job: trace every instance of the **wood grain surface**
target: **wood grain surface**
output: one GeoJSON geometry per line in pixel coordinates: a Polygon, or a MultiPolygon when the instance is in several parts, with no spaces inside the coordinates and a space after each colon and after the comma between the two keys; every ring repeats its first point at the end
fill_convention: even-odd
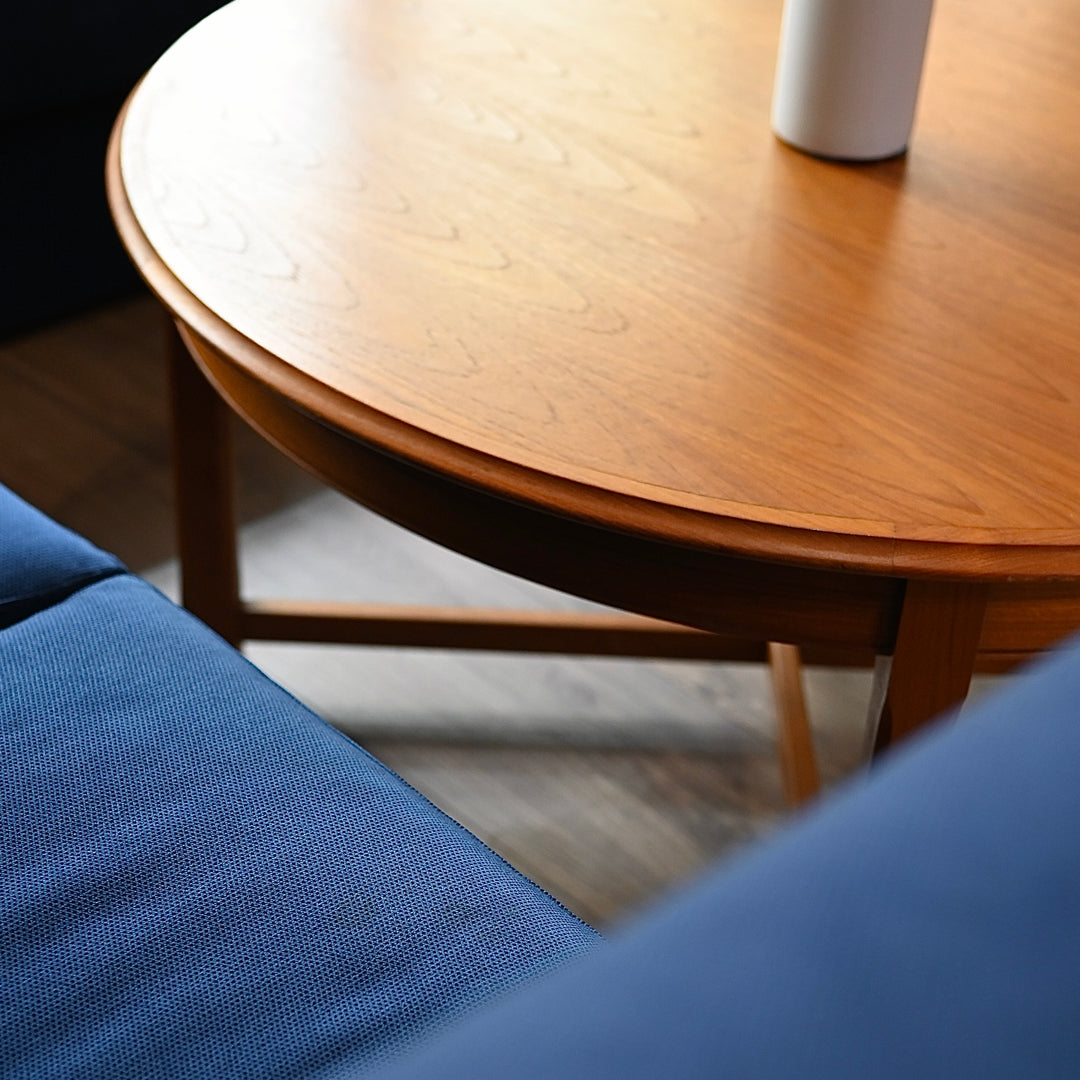
{"type": "Polygon", "coordinates": [[[399,454],[512,498],[681,542],[867,569],[956,576],[1080,575],[1080,253],[1080,126],[1080,14],[1069,0],[951,0],[935,13],[919,116],[908,158],[860,168],[813,159],[779,144],[767,127],[780,0],[550,0],[238,0],[177,43],[141,84],[124,119],[113,205],[127,241],[157,291],[211,343],[313,412],[399,454]]]}

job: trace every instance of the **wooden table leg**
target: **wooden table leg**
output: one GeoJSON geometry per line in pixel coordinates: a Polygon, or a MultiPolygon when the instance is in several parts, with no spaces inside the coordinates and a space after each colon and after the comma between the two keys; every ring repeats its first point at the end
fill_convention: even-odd
{"type": "Polygon", "coordinates": [[[768,659],[778,717],[778,745],[782,778],[786,796],[790,805],[795,806],[818,794],[820,783],[803,688],[800,651],[797,646],[772,642],[768,644],[768,659]]]}
{"type": "Polygon", "coordinates": [[[233,645],[240,644],[242,616],[238,572],[234,471],[231,450],[230,412],[227,406],[202,375],[170,319],[167,331],[167,346],[170,374],[174,491],[184,606],[233,645]]]}
{"type": "Polygon", "coordinates": [[[960,703],[967,695],[979,645],[988,591],[983,583],[916,579],[907,583],[893,657],[878,660],[870,718],[875,754],[909,734],[944,711],[960,703]]]}

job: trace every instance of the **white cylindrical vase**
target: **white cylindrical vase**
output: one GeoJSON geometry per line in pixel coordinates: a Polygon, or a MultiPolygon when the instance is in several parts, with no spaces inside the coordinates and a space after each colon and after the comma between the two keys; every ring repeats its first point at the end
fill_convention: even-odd
{"type": "Polygon", "coordinates": [[[772,111],[772,129],[782,140],[815,155],[846,160],[878,160],[902,153],[907,147],[913,124],[933,0],[785,0],[772,111]]]}

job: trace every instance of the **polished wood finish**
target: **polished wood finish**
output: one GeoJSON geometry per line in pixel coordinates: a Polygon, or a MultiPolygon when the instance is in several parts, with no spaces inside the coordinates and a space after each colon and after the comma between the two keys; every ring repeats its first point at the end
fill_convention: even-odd
{"type": "Polygon", "coordinates": [[[409,529],[488,564],[575,595],[718,633],[733,634],[763,642],[787,637],[796,642],[891,652],[903,588],[900,580],[759,561],[678,546],[574,520],[487,493],[385,453],[324,424],[251,377],[192,333],[186,338],[217,390],[249,424],[325,481],[409,529]]]}
{"type": "MultiPolygon", "coordinates": [[[[459,480],[560,512],[692,544],[863,569],[972,576],[1043,575],[1048,554],[1062,573],[1080,574],[1080,451],[1076,226],[1080,133],[1065,121],[1080,101],[1080,75],[1044,60],[1080,49],[1071,3],[1058,0],[1036,21],[1012,0],[958,0],[936,14],[918,125],[908,159],[859,169],[810,159],[775,142],[767,124],[779,2],[675,0],[658,10],[650,4],[453,2],[240,0],[187,35],[145,78],[123,123],[121,190],[166,271],[215,313],[197,329],[262,380],[340,428],[459,480]],[[1005,90],[998,47],[1023,74],[1023,93],[1005,90]],[[242,355],[222,335],[228,326],[251,343],[242,355]]],[[[167,303],[182,304],[173,282],[154,278],[167,303]]]]}
{"type": "Polygon", "coordinates": [[[876,729],[876,747],[881,748],[912,733],[923,718],[936,716],[957,705],[966,697],[978,649],[986,607],[986,586],[981,583],[914,579],[907,584],[896,645],[889,665],[880,665],[876,674],[888,677],[887,686],[874,693],[874,703],[880,702],[880,711],[870,718],[876,729]]]}
{"type": "Polygon", "coordinates": [[[235,647],[243,640],[239,578],[236,544],[237,525],[229,409],[193,364],[177,329],[170,324],[166,328],[171,400],[171,430],[179,553],[183,568],[182,603],[235,647]]]}
{"type": "Polygon", "coordinates": [[[796,805],[806,801],[818,793],[820,784],[802,680],[802,665],[799,649],[795,646],[770,642],[768,649],[768,658],[774,691],[780,718],[778,741],[782,776],[789,804],[796,805]]]}
{"type": "Polygon", "coordinates": [[[416,648],[451,648],[488,651],[738,661],[760,661],[763,657],[763,646],[738,638],[729,638],[637,616],[502,609],[449,609],[438,607],[279,600],[248,601],[243,607],[242,638],[249,640],[306,641],[416,648]]]}
{"type": "Polygon", "coordinates": [[[889,732],[910,731],[969,677],[980,633],[1000,666],[1080,624],[1080,322],[1076,192],[1080,187],[1080,129],[1064,121],[1080,103],[1080,27],[1067,0],[1049,0],[1036,15],[1012,0],[958,0],[936,12],[916,133],[907,159],[856,168],[812,159],[775,142],[767,122],[780,2],[554,3],[239,0],[183,38],[143,80],[118,124],[108,163],[110,202],[123,238],[147,281],[184,326],[201,367],[238,413],[321,477],[410,528],[502,568],[620,607],[745,639],[886,653],[923,619],[920,582],[938,582],[955,597],[969,581],[987,596],[982,622],[959,614],[931,637],[944,651],[899,649],[886,700],[889,732]],[[927,693],[892,683],[926,679],[927,693]]]}

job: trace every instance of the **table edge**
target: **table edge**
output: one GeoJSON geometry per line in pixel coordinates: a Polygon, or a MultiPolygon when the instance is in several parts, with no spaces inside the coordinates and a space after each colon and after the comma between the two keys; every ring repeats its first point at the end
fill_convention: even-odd
{"type": "Polygon", "coordinates": [[[792,521],[766,521],[683,506],[618,491],[536,469],[445,438],[354,399],[304,373],[251,340],[211,310],[175,276],[144,234],[129,200],[123,178],[120,149],[125,119],[140,84],[136,84],[118,113],[108,142],[105,173],[108,206],[121,241],[145,283],[174,318],[186,325],[226,360],[242,368],[266,387],[326,425],[379,450],[483,492],[553,514],[605,528],[681,546],[841,571],[907,577],[941,577],[983,580],[1080,579],[1080,543],[1062,537],[1062,530],[1026,531],[1014,542],[986,542],[986,530],[953,528],[949,540],[898,537],[887,522],[864,523],[880,527],[880,535],[825,528],[823,517],[809,525],[793,512],[776,510],[776,517],[788,516],[792,521]]]}

